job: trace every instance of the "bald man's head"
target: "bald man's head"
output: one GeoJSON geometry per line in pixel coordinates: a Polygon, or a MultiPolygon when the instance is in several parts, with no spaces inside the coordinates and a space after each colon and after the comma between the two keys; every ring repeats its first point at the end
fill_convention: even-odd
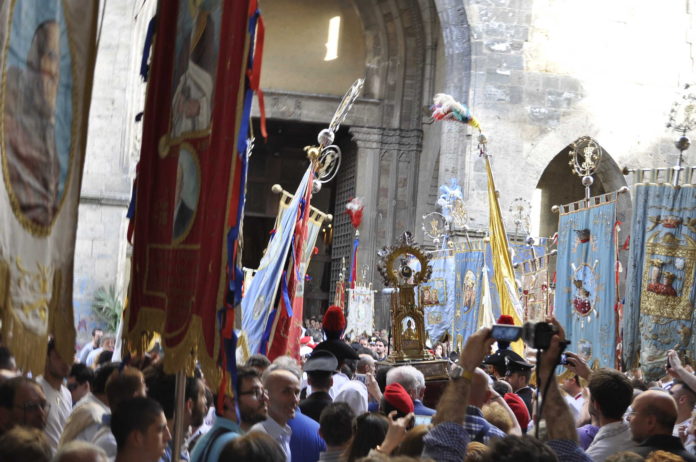
{"type": "Polygon", "coordinates": [[[470,390],[469,404],[476,407],[481,408],[489,399],[491,394],[488,376],[482,369],[476,368],[473,375],[470,390]]]}
{"type": "Polygon", "coordinates": [[[672,396],[665,392],[654,390],[649,390],[636,397],[632,404],[633,410],[630,420],[630,425],[634,440],[640,442],[654,435],[671,435],[677,418],[677,406],[675,401],[672,396]]]}

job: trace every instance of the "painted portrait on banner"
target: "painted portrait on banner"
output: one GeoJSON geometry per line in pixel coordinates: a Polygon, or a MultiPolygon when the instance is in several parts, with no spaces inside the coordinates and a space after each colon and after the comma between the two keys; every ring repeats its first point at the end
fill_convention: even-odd
{"type": "Polygon", "coordinates": [[[172,240],[177,241],[184,238],[193,225],[196,213],[200,191],[200,169],[195,151],[189,146],[185,144],[180,147],[178,159],[176,185],[175,192],[172,240]]]}
{"type": "Polygon", "coordinates": [[[214,87],[220,38],[220,29],[222,9],[219,0],[179,0],[179,9],[175,47],[174,64],[172,75],[171,125],[170,138],[174,140],[178,138],[205,136],[210,130],[214,96],[214,87]]]}
{"type": "Polygon", "coordinates": [[[4,80],[2,165],[5,184],[14,214],[23,227],[35,235],[43,236],[48,234],[57,214],[70,178],[73,120],[73,85],[71,52],[61,2],[47,2],[39,9],[31,2],[16,2],[12,8],[9,41],[4,58],[6,73],[4,80]]]}

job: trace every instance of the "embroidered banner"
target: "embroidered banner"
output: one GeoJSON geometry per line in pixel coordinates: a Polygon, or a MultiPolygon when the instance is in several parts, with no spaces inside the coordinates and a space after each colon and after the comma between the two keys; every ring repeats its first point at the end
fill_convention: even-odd
{"type": "Polygon", "coordinates": [[[348,295],[348,311],[346,332],[353,340],[365,332],[368,336],[372,335],[374,326],[374,291],[368,287],[359,285],[352,289],[347,289],[348,295]]]}
{"type": "MultiPolygon", "coordinates": [[[[311,207],[307,207],[311,198],[311,187],[307,187],[304,197],[301,202],[300,211],[295,228],[295,234],[292,246],[292,254],[288,266],[287,284],[288,288],[288,298],[291,304],[291,309],[281,309],[281,305],[287,301],[282,296],[276,312],[267,350],[269,359],[274,360],[277,356],[289,355],[299,359],[300,340],[302,336],[302,331],[305,275],[311,258],[313,254],[314,246],[323,222],[326,215],[311,207]]],[[[310,169],[309,184],[313,177],[313,173],[310,169]]]]}
{"type": "Polygon", "coordinates": [[[566,329],[567,336],[572,340],[571,349],[592,362],[597,359],[601,367],[615,367],[616,325],[615,306],[617,302],[616,281],[616,193],[611,193],[591,200],[591,206],[573,207],[561,206],[558,235],[557,282],[555,297],[555,316],[566,329]]]}
{"type": "MultiPolygon", "coordinates": [[[[478,245],[469,250],[455,252],[455,266],[456,282],[455,286],[456,306],[454,313],[453,324],[454,339],[459,351],[468,337],[480,327],[484,319],[479,319],[482,313],[481,306],[484,282],[483,278],[485,247],[483,242],[477,242],[478,245]]],[[[490,279],[489,285],[493,283],[490,279]]]]}
{"type": "Polygon", "coordinates": [[[265,353],[273,321],[270,317],[272,312],[279,284],[291,244],[299,212],[300,202],[304,195],[310,175],[309,167],[289,204],[285,202],[286,196],[281,197],[278,216],[276,220],[274,233],[256,271],[242,300],[242,328],[247,348],[250,354],[265,353]]]}
{"type": "Polygon", "coordinates": [[[0,189],[0,314],[2,318],[3,341],[13,352],[20,368],[35,375],[43,374],[48,334],[55,335],[58,353],[70,364],[74,356],[75,342],[72,307],[73,263],[77,215],[96,50],[95,46],[98,2],[26,0],[1,2],[0,7],[0,38],[3,44],[0,59],[3,75],[0,97],[4,110],[1,139],[1,157],[3,185],[0,189]]]}
{"type": "Polygon", "coordinates": [[[430,279],[425,283],[420,285],[419,290],[420,303],[424,313],[425,330],[433,345],[437,342],[446,334],[451,335],[455,310],[455,259],[449,250],[434,252],[430,264],[432,271],[430,279]]]}
{"type": "Polygon", "coordinates": [[[553,291],[550,284],[549,266],[554,267],[556,265],[549,265],[549,260],[555,260],[555,255],[548,255],[522,262],[518,266],[517,270],[520,275],[521,286],[522,290],[521,301],[525,315],[525,321],[536,322],[544,321],[546,316],[551,314],[553,304],[553,291]]]}
{"type": "Polygon", "coordinates": [[[218,311],[239,299],[242,275],[236,268],[236,238],[233,231],[237,229],[243,204],[246,169],[246,120],[249,97],[244,78],[252,55],[249,50],[255,28],[255,2],[214,0],[198,2],[180,0],[160,2],[157,18],[157,30],[144,117],[142,150],[138,169],[130,305],[127,311],[127,334],[136,345],[146,331],[162,332],[166,371],[192,370],[195,352],[207,375],[217,373],[221,327],[227,328],[234,316],[224,318],[222,327],[216,319],[218,311]]]}
{"type": "Polygon", "coordinates": [[[653,380],[663,376],[667,349],[675,349],[693,359],[696,355],[696,346],[692,340],[694,324],[694,306],[696,299],[696,190],[693,185],[683,185],[678,188],[668,184],[644,183],[635,185],[634,206],[623,324],[623,355],[627,368],[637,367],[639,363],[647,379],[653,380]]]}

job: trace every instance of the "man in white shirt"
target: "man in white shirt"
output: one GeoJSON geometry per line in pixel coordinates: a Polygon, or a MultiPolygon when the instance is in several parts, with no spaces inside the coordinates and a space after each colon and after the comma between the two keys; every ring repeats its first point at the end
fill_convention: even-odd
{"type": "Polygon", "coordinates": [[[576,421],[581,413],[585,402],[585,399],[583,395],[583,390],[578,375],[566,372],[562,377],[561,383],[561,387],[567,394],[566,400],[576,421]]]}
{"type": "Polygon", "coordinates": [[[619,452],[632,450],[636,445],[632,438],[630,427],[623,420],[623,415],[630,404],[633,396],[633,389],[631,383],[625,375],[615,370],[603,369],[592,372],[589,380],[590,400],[590,405],[597,414],[600,428],[586,452],[595,462],[602,462],[609,456],[619,452]]]}
{"type": "Polygon", "coordinates": [[[56,451],[65,423],[72,410],[72,398],[68,389],[63,385],[63,381],[67,378],[69,371],[69,366],[60,356],[55,348],[55,339],[51,338],[48,343],[46,363],[43,375],[38,377],[37,381],[43,390],[47,401],[50,405],[45,431],[48,441],[54,453],[56,451]]]}
{"type": "Polygon", "coordinates": [[[680,427],[688,428],[691,422],[692,413],[696,404],[696,393],[690,388],[681,379],[675,379],[669,391],[669,392],[675,400],[677,404],[678,413],[677,416],[677,422],[674,426],[673,431],[673,436],[679,437],[679,431],[680,427]]]}
{"type": "Polygon", "coordinates": [[[278,369],[265,372],[263,378],[263,384],[268,393],[268,419],[253,426],[250,431],[259,431],[267,433],[277,441],[285,454],[287,462],[291,461],[290,440],[292,432],[287,422],[295,416],[295,410],[299,404],[300,384],[298,377],[288,370],[278,369]]]}
{"type": "Polygon", "coordinates": [[[92,340],[84,345],[78,354],[77,357],[78,362],[86,364],[87,358],[89,354],[100,346],[100,340],[103,335],[103,331],[99,328],[95,328],[92,332],[92,340]]]}

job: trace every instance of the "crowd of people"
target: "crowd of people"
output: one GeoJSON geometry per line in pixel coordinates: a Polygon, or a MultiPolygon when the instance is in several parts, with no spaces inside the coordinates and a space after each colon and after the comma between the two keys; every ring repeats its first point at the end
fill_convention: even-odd
{"type": "Polygon", "coordinates": [[[178,453],[180,460],[195,462],[257,461],[286,461],[290,462],[414,460],[455,461],[696,461],[696,421],[691,421],[696,401],[696,374],[672,351],[668,354],[670,366],[663,381],[648,383],[613,369],[591,369],[581,357],[565,349],[563,328],[554,321],[556,333],[535,366],[505,347],[489,355],[495,341],[486,327],[471,335],[451,365],[450,377],[438,399],[425,404],[426,381],[422,371],[411,365],[385,362],[384,340],[379,334],[349,343],[340,337],[342,313],[330,309],[324,320],[321,340],[310,346],[312,352],[298,361],[286,355],[271,362],[264,355],[253,355],[237,370],[233,392],[216,395],[218,388],[198,373],[186,380],[182,421],[187,432],[181,447],[174,448],[175,375],[165,373],[157,354],[115,363],[101,348],[101,332],[93,331],[93,341],[76,354],[74,365],[60,358],[51,339],[47,346],[45,372],[34,379],[18,371],[10,351],[0,346],[0,461],[116,462],[168,462],[178,453]],[[556,375],[562,352],[567,360],[564,374],[556,375]]]}

